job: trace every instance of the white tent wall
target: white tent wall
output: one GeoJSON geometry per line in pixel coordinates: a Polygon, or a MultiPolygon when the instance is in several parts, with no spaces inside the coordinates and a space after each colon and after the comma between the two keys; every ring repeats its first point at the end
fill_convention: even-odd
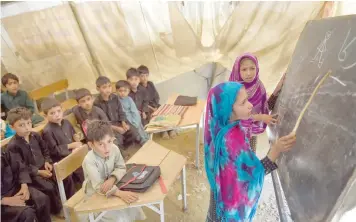
{"type": "MultiPolygon", "coordinates": [[[[1,30],[1,58],[6,70],[19,75],[24,89],[29,90],[40,87],[60,79],[67,78],[71,89],[85,87],[95,92],[95,80],[99,74],[107,76],[113,81],[125,78],[125,71],[130,67],[136,67],[143,64],[149,67],[152,81],[157,84],[198,68],[208,63],[217,62],[226,67],[232,67],[236,56],[246,51],[254,53],[259,57],[262,81],[276,82],[286,69],[299,36],[308,20],[322,17],[326,2],[173,2],[124,1],[116,2],[77,2],[63,2],[16,2],[2,5],[1,30]]],[[[182,88],[194,81],[189,81],[182,88]]],[[[268,92],[273,90],[267,87],[268,92]]]]}
{"type": "Polygon", "coordinates": [[[215,63],[208,63],[192,71],[184,73],[165,81],[161,82],[156,85],[157,91],[159,92],[160,98],[162,102],[166,101],[170,95],[174,93],[189,96],[196,96],[201,99],[206,99],[208,91],[210,88],[210,83],[213,77],[215,69],[215,63]]]}

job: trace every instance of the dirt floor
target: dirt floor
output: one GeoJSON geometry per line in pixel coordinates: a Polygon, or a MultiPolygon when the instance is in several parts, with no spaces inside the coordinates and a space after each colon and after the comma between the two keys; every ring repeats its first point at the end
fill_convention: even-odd
{"type": "MultiPolygon", "coordinates": [[[[203,163],[204,157],[202,143],[200,149],[200,169],[195,169],[195,129],[189,129],[179,133],[179,135],[174,140],[162,140],[158,135],[154,137],[154,141],[162,145],[163,146],[187,157],[188,160],[186,168],[187,193],[188,209],[185,213],[182,210],[182,202],[181,197],[182,193],[181,188],[181,181],[179,176],[169,191],[169,193],[164,202],[165,212],[165,220],[169,222],[201,222],[205,221],[207,211],[209,203],[209,186],[205,172],[203,163]]],[[[257,222],[275,222],[279,221],[278,211],[277,210],[272,181],[270,174],[265,178],[265,182],[262,194],[254,221],[257,222]]],[[[258,138],[257,155],[261,158],[265,155],[269,147],[266,135],[263,135],[258,138]]],[[[144,208],[147,218],[146,222],[160,222],[158,214],[147,208],[144,208]]],[[[122,153],[127,159],[135,153],[139,148],[130,148],[127,152],[122,153]]],[[[65,220],[60,220],[56,217],[53,217],[54,221],[58,222],[65,220]]]]}

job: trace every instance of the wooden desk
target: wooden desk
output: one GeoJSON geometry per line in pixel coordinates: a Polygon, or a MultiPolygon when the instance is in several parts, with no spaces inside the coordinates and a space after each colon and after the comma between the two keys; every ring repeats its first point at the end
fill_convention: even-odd
{"type": "MultiPolygon", "coordinates": [[[[206,100],[198,100],[197,104],[194,106],[189,106],[189,107],[184,114],[181,121],[177,127],[161,128],[154,128],[152,127],[145,130],[148,134],[150,134],[152,140],[152,138],[153,134],[167,131],[172,130],[178,129],[183,127],[192,126],[196,125],[196,164],[195,162],[196,168],[199,168],[199,158],[200,136],[200,123],[204,109],[206,104],[206,100]]],[[[172,106],[179,95],[177,94],[173,94],[175,95],[170,96],[166,103],[167,104],[171,104],[172,106]]]]}
{"type": "MultiPolygon", "coordinates": [[[[186,175],[185,171],[186,157],[169,150],[150,140],[126,163],[133,163],[151,165],[159,165],[161,169],[161,175],[168,192],[180,172],[182,173],[181,180],[182,180],[183,200],[183,210],[187,210],[186,193],[186,175]]],[[[161,222],[164,222],[164,211],[163,202],[166,195],[162,193],[161,188],[158,181],[145,193],[140,193],[138,202],[130,205],[127,204],[118,197],[113,197],[107,198],[104,196],[96,194],[86,198],[79,203],[74,207],[74,211],[78,214],[89,213],[90,222],[96,221],[93,213],[98,212],[103,212],[97,217],[97,221],[106,211],[114,210],[118,210],[133,207],[140,207],[145,206],[160,214],[161,222]],[[159,210],[154,204],[160,204],[159,210]]]]}

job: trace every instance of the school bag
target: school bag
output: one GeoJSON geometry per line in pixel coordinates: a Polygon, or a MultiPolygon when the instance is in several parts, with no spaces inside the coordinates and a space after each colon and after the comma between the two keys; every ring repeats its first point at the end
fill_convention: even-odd
{"type": "Polygon", "coordinates": [[[159,166],[148,166],[144,164],[128,164],[126,165],[127,169],[128,169],[126,173],[122,178],[117,184],[117,186],[120,190],[140,193],[144,193],[146,191],[159,179],[160,185],[163,193],[167,192],[163,182],[163,179],[161,177],[161,171],[159,166]]]}

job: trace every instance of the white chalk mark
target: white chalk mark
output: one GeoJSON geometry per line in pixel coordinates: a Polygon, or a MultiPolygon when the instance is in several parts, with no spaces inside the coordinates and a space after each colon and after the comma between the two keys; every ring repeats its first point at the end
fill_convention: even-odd
{"type": "MultiPolygon", "coordinates": [[[[345,46],[346,43],[349,37],[350,31],[351,33],[351,28],[350,28],[345,39],[343,44],[338,55],[338,58],[340,62],[344,62],[347,57],[347,50],[350,46],[356,39],[356,37],[355,37],[345,46]],[[343,52],[343,57],[342,55],[343,52]]],[[[353,63],[353,64],[346,66],[342,66],[342,67],[344,70],[349,69],[356,65],[356,62],[353,63]]]]}
{"type": "Polygon", "coordinates": [[[326,32],[324,39],[319,45],[317,48],[317,52],[313,59],[310,61],[313,62],[318,61],[318,67],[321,68],[323,63],[325,59],[324,57],[323,59],[323,55],[327,50],[326,44],[327,42],[330,38],[333,31],[330,31],[326,32]]]}
{"type": "Polygon", "coordinates": [[[314,84],[317,82],[320,76],[321,75],[317,76],[317,77],[314,82],[314,84]]]}
{"type": "Polygon", "coordinates": [[[346,86],[346,84],[341,81],[336,77],[332,76],[330,76],[330,77],[341,84],[341,85],[346,86]]]}

